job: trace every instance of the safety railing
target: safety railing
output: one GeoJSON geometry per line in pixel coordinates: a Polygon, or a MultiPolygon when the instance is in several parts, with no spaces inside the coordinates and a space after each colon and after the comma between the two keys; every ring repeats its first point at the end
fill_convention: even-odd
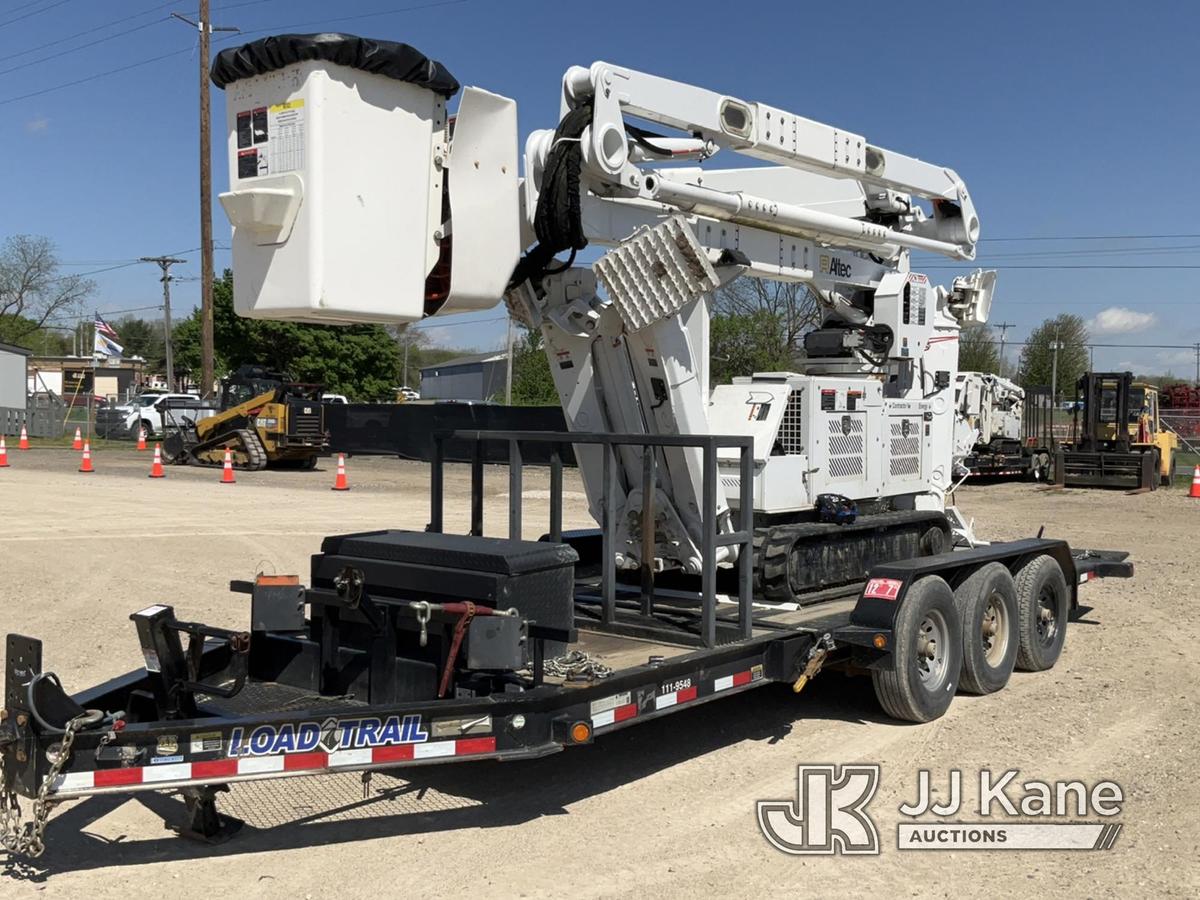
{"type": "MultiPolygon", "coordinates": [[[[748,436],[698,435],[694,436],[513,431],[461,430],[433,434],[430,531],[444,531],[445,447],[448,440],[472,441],[470,534],[483,535],[483,476],[484,444],[491,441],[508,443],[508,537],[522,538],[523,445],[550,444],[550,477],[549,540],[563,541],[563,458],[569,445],[596,445],[602,448],[600,623],[606,630],[621,632],[618,620],[616,557],[618,448],[634,446],[642,448],[642,522],[655,522],[653,500],[658,482],[658,451],[667,448],[690,448],[701,450],[701,504],[700,641],[706,648],[718,645],[717,576],[717,548],[738,547],[737,637],[750,638],[753,627],[753,439],[748,436]],[[739,454],[739,510],[737,530],[719,534],[717,521],[718,449],[736,449],[739,454]]],[[[654,530],[643,528],[640,571],[641,581],[640,613],[644,618],[655,615],[654,530]]]]}

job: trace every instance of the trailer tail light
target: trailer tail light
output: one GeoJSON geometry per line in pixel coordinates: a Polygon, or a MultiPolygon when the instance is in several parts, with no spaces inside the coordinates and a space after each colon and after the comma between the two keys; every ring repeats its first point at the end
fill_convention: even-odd
{"type": "Polygon", "coordinates": [[[903,585],[903,580],[888,578],[873,578],[868,581],[863,593],[863,597],[895,602],[903,585]]]}
{"type": "Polygon", "coordinates": [[[594,735],[591,721],[585,719],[562,718],[553,720],[551,724],[551,736],[556,743],[566,746],[588,744],[593,742],[594,735]]]}

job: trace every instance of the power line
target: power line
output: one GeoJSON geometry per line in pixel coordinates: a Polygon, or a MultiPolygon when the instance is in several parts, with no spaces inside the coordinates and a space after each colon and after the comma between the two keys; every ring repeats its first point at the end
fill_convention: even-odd
{"type": "Polygon", "coordinates": [[[49,5],[2,22],[0,22],[0,27],[4,27],[9,25],[35,16],[73,1],[74,0],[58,0],[49,5]]]}
{"type": "MultiPolygon", "coordinates": [[[[1003,270],[1146,270],[1187,270],[1200,269],[1200,265],[1158,264],[1151,265],[1141,264],[1098,264],[1094,265],[1064,264],[1057,265],[1049,264],[1027,265],[1023,264],[1009,265],[1002,265],[988,267],[1003,270]]],[[[922,266],[926,269],[962,269],[961,265],[939,265],[922,266]]]]}
{"type": "Polygon", "coordinates": [[[95,33],[109,27],[130,21],[177,4],[173,2],[160,4],[137,13],[103,23],[73,34],[19,51],[0,58],[0,62],[5,62],[82,37],[95,33]]]}
{"type": "Polygon", "coordinates": [[[102,72],[96,73],[67,82],[24,94],[0,100],[0,106],[58,91],[66,88],[88,83],[185,53],[191,52],[194,48],[190,46],[102,72]]]}
{"type": "Polygon", "coordinates": [[[1200,234],[1192,233],[1188,234],[1157,234],[1125,235],[1087,235],[1065,236],[1013,236],[982,238],[979,243],[992,242],[1055,241],[1074,240],[1078,241],[1095,240],[1144,240],[1167,239],[1193,239],[1200,238],[1200,234]]]}
{"type": "MultiPolygon", "coordinates": [[[[416,11],[472,2],[472,0],[440,0],[434,2],[406,7],[387,9],[369,13],[331,18],[324,18],[270,27],[242,32],[238,37],[251,36],[270,32],[285,31],[296,28],[360,20],[410,11],[416,11]]],[[[220,40],[225,41],[235,39],[231,37],[220,40]]]]}
{"type": "MultiPolygon", "coordinates": [[[[70,81],[0,100],[0,106],[43,95],[105,78],[176,56],[194,51],[194,46],[190,46],[108,70],[95,73],[70,81]]],[[[250,35],[287,30],[306,26],[358,20],[385,15],[443,7],[471,2],[473,0],[440,0],[438,2],[395,8],[353,16],[322,19],[273,27],[245,32],[240,35],[214,41],[214,43],[250,35]]]]}
{"type": "Polygon", "coordinates": [[[471,325],[479,325],[502,321],[506,321],[509,316],[503,316],[480,320],[449,322],[436,321],[432,319],[427,319],[409,326],[411,329],[419,329],[423,326],[427,326],[435,328],[442,328],[457,327],[471,325]]]}
{"type": "Polygon", "coordinates": [[[0,69],[0,75],[4,75],[63,57],[78,52],[90,49],[96,45],[122,37],[160,24],[169,20],[169,16],[123,30],[107,36],[95,39],[82,46],[65,49],[56,53],[4,69],[0,69]]]}
{"type": "MultiPolygon", "coordinates": [[[[978,255],[978,259],[1000,259],[1004,258],[1023,259],[1104,256],[1134,256],[1183,253],[1194,253],[1200,250],[1200,244],[1157,247],[1126,248],[1073,249],[992,253],[984,251],[978,255]]],[[[919,252],[926,253],[932,258],[937,255],[924,251],[919,252]]]]}
{"type": "Polygon", "coordinates": [[[9,12],[17,12],[28,8],[28,7],[37,5],[39,3],[44,2],[44,0],[30,0],[30,2],[25,3],[19,6],[17,6],[9,10],[9,12]]]}

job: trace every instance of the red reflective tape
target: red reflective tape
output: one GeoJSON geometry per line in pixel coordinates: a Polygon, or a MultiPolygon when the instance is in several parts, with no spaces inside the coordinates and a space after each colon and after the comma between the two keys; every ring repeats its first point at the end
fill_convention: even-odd
{"type": "Polygon", "coordinates": [[[694,685],[690,687],[677,692],[677,703],[683,703],[696,699],[698,692],[698,687],[694,685]]]}
{"type": "Polygon", "coordinates": [[[486,753],[496,752],[496,738],[493,736],[489,737],[458,739],[455,746],[455,755],[486,753]]]}
{"type": "Polygon", "coordinates": [[[614,711],[614,722],[620,722],[637,716],[637,703],[631,703],[616,708],[614,711]]]}
{"type": "Polygon", "coordinates": [[[741,686],[750,683],[752,676],[750,671],[736,672],[732,677],[734,686],[741,686]]]}
{"type": "Polygon", "coordinates": [[[223,760],[192,762],[192,777],[197,779],[232,776],[238,774],[238,759],[225,759],[223,760]]]}
{"type": "Polygon", "coordinates": [[[311,752],[307,753],[290,753],[283,756],[285,771],[326,768],[328,767],[328,754],[324,752],[311,752]]]}
{"type": "Polygon", "coordinates": [[[412,744],[401,745],[376,747],[372,749],[372,763],[380,763],[413,760],[414,748],[412,744]]]}
{"type": "Polygon", "coordinates": [[[97,770],[93,773],[95,788],[136,784],[141,784],[143,780],[142,767],[117,769],[97,770]]]}

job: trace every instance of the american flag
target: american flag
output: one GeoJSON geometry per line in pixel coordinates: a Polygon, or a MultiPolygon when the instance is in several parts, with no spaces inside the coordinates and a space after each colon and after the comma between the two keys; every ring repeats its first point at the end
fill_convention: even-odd
{"type": "Polygon", "coordinates": [[[117,334],[113,328],[101,318],[100,314],[96,311],[94,326],[94,348],[93,352],[94,356],[121,357],[123,353],[123,348],[117,341],[117,334]]]}
{"type": "Polygon", "coordinates": [[[105,336],[113,340],[118,340],[118,336],[114,329],[106,322],[102,318],[98,312],[95,315],[95,326],[96,332],[105,336]]]}

